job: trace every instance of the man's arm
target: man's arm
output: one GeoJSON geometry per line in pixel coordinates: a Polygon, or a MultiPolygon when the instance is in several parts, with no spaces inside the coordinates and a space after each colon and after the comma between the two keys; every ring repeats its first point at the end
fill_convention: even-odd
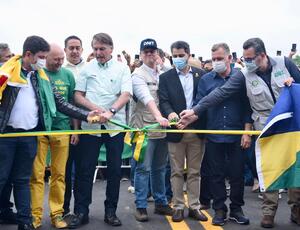
{"type": "Polygon", "coordinates": [[[236,74],[232,75],[226,83],[221,87],[214,90],[209,94],[201,99],[195,107],[193,107],[194,113],[197,115],[211,107],[217,105],[221,103],[236,93],[239,92],[244,89],[245,85],[245,78],[241,71],[237,71],[236,74]]]}
{"type": "Polygon", "coordinates": [[[159,98],[159,104],[161,113],[170,120],[172,120],[176,118],[178,119],[179,118],[178,116],[173,109],[171,104],[170,103],[169,95],[168,94],[167,85],[166,81],[167,77],[164,73],[163,75],[160,75],[158,94],[159,98]]]}

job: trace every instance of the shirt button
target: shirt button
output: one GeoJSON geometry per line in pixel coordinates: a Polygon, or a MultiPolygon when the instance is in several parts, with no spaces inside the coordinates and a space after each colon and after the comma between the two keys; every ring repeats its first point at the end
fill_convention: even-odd
{"type": "Polygon", "coordinates": [[[224,106],[224,109],[226,109],[226,106],[224,106]]]}
{"type": "Polygon", "coordinates": [[[226,118],[226,116],[223,117],[226,118]]]}

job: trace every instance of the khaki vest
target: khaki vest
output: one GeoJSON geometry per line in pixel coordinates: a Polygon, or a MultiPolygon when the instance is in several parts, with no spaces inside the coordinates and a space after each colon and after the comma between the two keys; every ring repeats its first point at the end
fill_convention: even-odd
{"type": "MultiPolygon", "coordinates": [[[[130,121],[131,126],[135,128],[142,128],[142,127],[156,123],[156,121],[154,117],[144,104],[140,101],[138,99],[136,102],[132,100],[132,115],[130,121]]],[[[133,72],[133,75],[138,75],[143,77],[149,89],[151,96],[154,98],[156,106],[159,108],[159,101],[157,92],[158,90],[158,81],[152,77],[150,73],[142,66],[138,68],[133,72]]],[[[167,135],[164,133],[154,133],[152,132],[147,135],[152,139],[163,138],[167,135]]]]}
{"type": "MultiPolygon", "coordinates": [[[[254,128],[257,130],[262,130],[272,109],[274,106],[274,102],[270,91],[267,85],[262,78],[255,73],[249,73],[245,67],[242,71],[245,77],[248,98],[253,111],[252,116],[253,121],[254,119],[254,128]]],[[[274,95],[277,100],[284,86],[284,82],[290,75],[285,65],[284,61],[284,57],[275,57],[273,58],[276,63],[272,68],[271,79],[271,87],[273,91],[274,95]]]]}

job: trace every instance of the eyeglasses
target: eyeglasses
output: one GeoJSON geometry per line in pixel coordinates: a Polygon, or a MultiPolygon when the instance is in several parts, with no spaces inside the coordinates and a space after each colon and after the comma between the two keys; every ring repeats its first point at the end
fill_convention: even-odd
{"type": "Polygon", "coordinates": [[[255,57],[249,58],[241,57],[241,60],[244,62],[251,62],[256,59],[256,58],[258,55],[253,56],[255,57]]]}

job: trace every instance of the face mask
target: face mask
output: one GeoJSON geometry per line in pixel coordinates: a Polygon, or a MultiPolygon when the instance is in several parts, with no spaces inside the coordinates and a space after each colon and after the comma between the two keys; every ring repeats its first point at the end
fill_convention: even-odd
{"type": "Polygon", "coordinates": [[[259,68],[255,62],[255,60],[250,61],[252,62],[245,62],[246,67],[249,72],[254,72],[259,68]]]}
{"type": "Polygon", "coordinates": [[[215,72],[220,73],[224,73],[226,70],[227,69],[225,61],[215,61],[211,64],[213,64],[213,68],[215,72]]]}
{"type": "Polygon", "coordinates": [[[46,60],[44,59],[42,59],[38,58],[37,62],[35,64],[31,64],[31,68],[34,70],[38,70],[44,68],[46,64],[46,60]]]}
{"type": "Polygon", "coordinates": [[[177,57],[179,58],[175,58],[171,59],[173,60],[173,63],[177,69],[182,70],[187,66],[187,60],[185,58],[181,58],[177,57]]]}

